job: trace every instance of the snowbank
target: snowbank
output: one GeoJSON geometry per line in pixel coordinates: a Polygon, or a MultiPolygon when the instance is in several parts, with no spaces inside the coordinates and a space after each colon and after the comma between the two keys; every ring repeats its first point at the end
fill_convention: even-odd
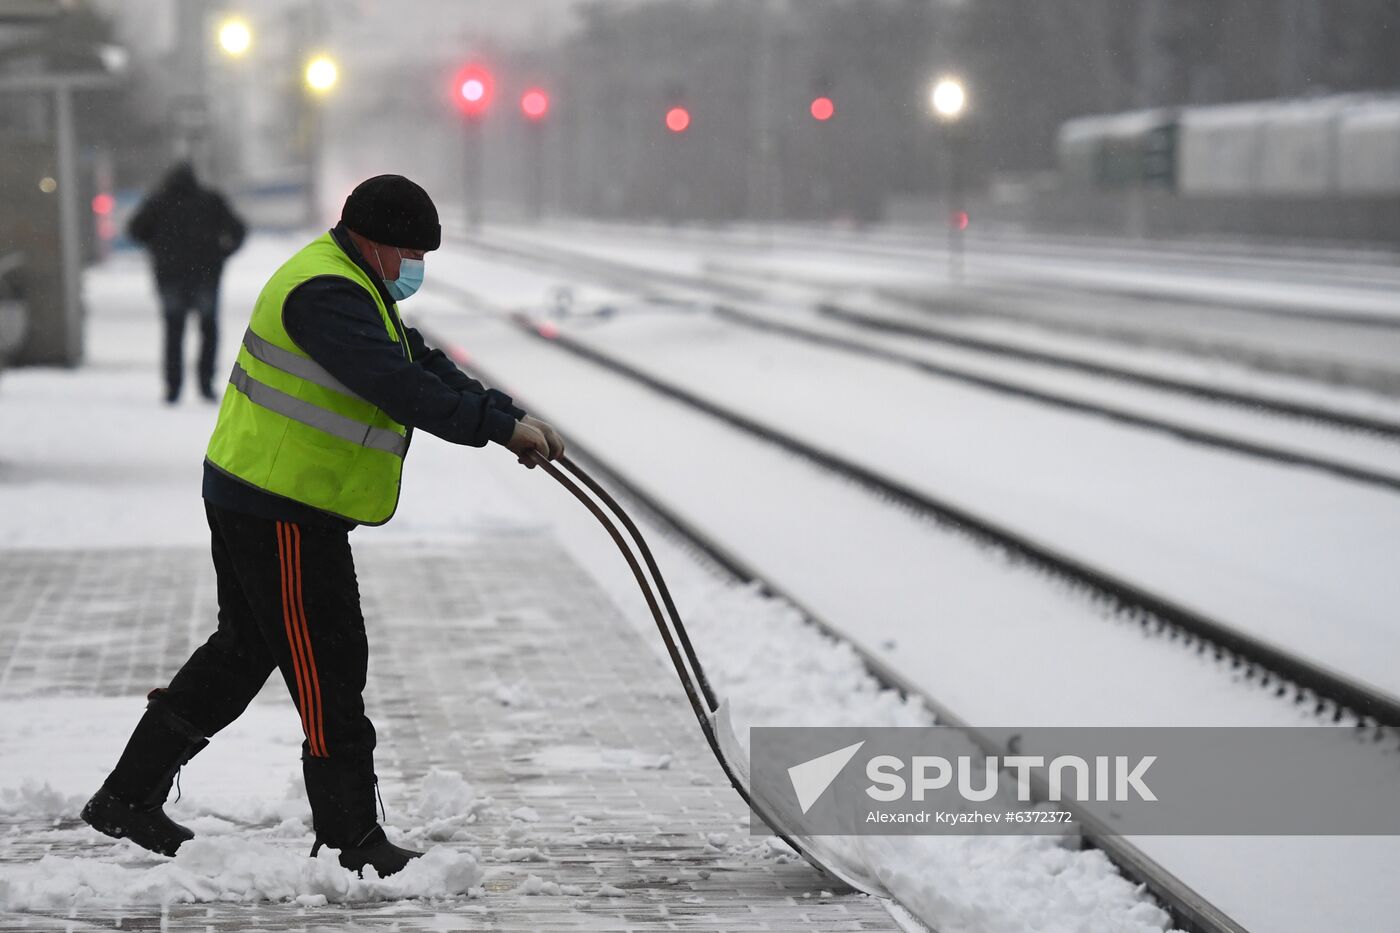
{"type": "Polygon", "coordinates": [[[132,867],[99,858],[65,858],[47,855],[36,863],[6,865],[0,880],[0,911],[59,910],[91,906],[114,907],[219,902],[296,902],[305,906],[467,895],[482,881],[483,873],[473,853],[434,848],[393,877],[380,880],[370,868],[363,880],[340,866],[333,851],[323,849],[316,859],[308,858],[303,850],[244,839],[217,836],[187,841],[173,859],[148,867],[132,867]]]}
{"type": "MultiPolygon", "coordinates": [[[[850,857],[868,866],[904,908],[941,933],[1017,933],[1032,929],[1046,933],[1112,930],[1122,933],[1151,933],[1169,928],[1170,915],[1150,901],[1098,850],[1082,850],[1077,835],[988,837],[926,836],[858,836],[826,839],[847,849],[850,857]]],[[[718,693],[730,700],[739,737],[747,746],[749,726],[806,725],[914,726],[934,724],[935,717],[922,703],[879,686],[850,645],[825,636],[786,603],[762,596],[756,586],[739,587],[692,576],[675,588],[689,628],[718,693]]],[[[770,838],[754,836],[739,847],[759,853],[775,849],[770,838]]]]}

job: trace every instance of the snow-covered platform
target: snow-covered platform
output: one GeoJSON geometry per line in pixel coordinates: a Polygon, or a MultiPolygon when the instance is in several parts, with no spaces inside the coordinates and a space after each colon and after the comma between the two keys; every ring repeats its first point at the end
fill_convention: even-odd
{"type": "Polygon", "coordinates": [[[431,869],[403,882],[353,882],[332,863],[309,861],[309,812],[298,788],[298,719],[276,674],[255,704],[184,771],[182,800],[171,809],[209,841],[170,861],[96,835],[75,818],[83,796],[115,758],[151,687],[163,684],[215,623],[214,581],[208,555],[199,548],[6,551],[0,567],[0,713],[0,838],[0,930],[160,929],[245,930],[397,929],[862,930],[894,927],[875,900],[840,891],[776,842],[749,832],[747,811],[711,757],[672,674],[586,573],[546,533],[515,530],[478,536],[468,544],[376,544],[356,534],[359,579],[372,643],[367,705],[380,733],[379,771],[391,835],[419,847],[443,847],[431,869]],[[16,791],[15,775],[46,782],[16,791]]]}

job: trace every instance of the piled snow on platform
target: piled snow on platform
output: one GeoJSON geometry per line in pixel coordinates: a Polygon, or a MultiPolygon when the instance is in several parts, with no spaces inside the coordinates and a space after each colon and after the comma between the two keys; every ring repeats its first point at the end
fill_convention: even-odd
{"type": "Polygon", "coordinates": [[[47,856],[33,864],[7,865],[0,879],[0,910],[64,910],[96,904],[104,907],[219,902],[295,902],[305,906],[467,895],[482,882],[483,872],[472,853],[435,848],[392,877],[380,880],[370,868],[362,880],[340,866],[333,852],[325,848],[314,860],[301,851],[244,839],[213,837],[197,838],[183,845],[175,858],[150,867],[131,867],[109,860],[47,856]]]}
{"type": "MultiPolygon", "coordinates": [[[[839,846],[846,857],[866,865],[903,907],[942,933],[1019,933],[1024,930],[1053,931],[1115,930],[1119,933],[1149,933],[1169,928],[1170,915],[1151,902],[1098,850],[1081,850],[1078,835],[1056,836],[863,836],[823,838],[824,845],[839,846]]],[[[935,715],[921,703],[878,685],[849,644],[823,634],[788,603],[763,596],[756,586],[736,586],[689,575],[675,590],[700,655],[715,662],[706,668],[718,693],[730,702],[738,735],[747,748],[749,726],[919,726],[936,724],[935,715]]]]}

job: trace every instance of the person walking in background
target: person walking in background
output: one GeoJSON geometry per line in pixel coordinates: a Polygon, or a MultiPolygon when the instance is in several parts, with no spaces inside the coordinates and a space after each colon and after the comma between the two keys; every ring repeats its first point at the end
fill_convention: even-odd
{"type": "Polygon", "coordinates": [[[340,864],[357,872],[371,866],[382,876],[397,872],[419,853],[392,844],[377,820],[374,760],[376,733],[363,704],[369,649],[348,534],[356,525],[381,525],[393,517],[399,497],[401,469],[416,427],[452,443],[481,448],[491,441],[506,446],[528,466],[563,455],[564,443],[554,428],[519,409],[509,396],[471,379],[400,318],[397,304],[415,293],[424,279],[425,253],[440,247],[441,231],[436,207],[423,189],[400,175],[381,175],[365,181],[348,196],[340,223],[293,255],[268,281],[254,307],[206,455],[203,490],[217,581],[218,628],[165,687],[151,691],[147,708],[112,773],[82,811],[82,819],[102,832],[170,856],[194,834],[167,817],[162,807],[181,767],[242,713],[274,670],[279,670],[302,720],[303,772],[316,838],[312,856],[324,845],[338,851],[340,864]]]}
{"type": "Polygon", "coordinates": [[[183,338],[186,320],[191,310],[198,314],[201,336],[197,377],[201,396],[214,401],[214,369],[217,346],[218,289],[223,266],[228,257],[239,249],[247,232],[244,224],[218,192],[200,185],[190,163],[182,162],[173,167],[159,186],[138,208],[128,225],[128,235],[150,252],[164,319],[164,372],[167,404],[179,400],[183,379],[183,338]]]}

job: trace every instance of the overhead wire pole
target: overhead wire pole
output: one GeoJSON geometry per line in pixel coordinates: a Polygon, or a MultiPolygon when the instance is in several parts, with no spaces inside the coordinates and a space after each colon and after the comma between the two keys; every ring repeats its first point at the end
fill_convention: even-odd
{"type": "Polygon", "coordinates": [[[206,36],[208,0],[181,0],[176,6],[176,31],[178,42],[176,63],[178,84],[171,113],[175,121],[175,157],[187,160],[201,169],[205,169],[209,112],[206,36]]]}
{"type": "Polygon", "coordinates": [[[754,129],[759,151],[757,162],[750,171],[749,209],[770,241],[782,206],[778,195],[779,185],[775,170],[775,144],[773,128],[774,107],[773,52],[775,16],[772,10],[772,0],[763,0],[757,7],[758,24],[757,35],[758,51],[754,70],[753,111],[754,129]]]}

